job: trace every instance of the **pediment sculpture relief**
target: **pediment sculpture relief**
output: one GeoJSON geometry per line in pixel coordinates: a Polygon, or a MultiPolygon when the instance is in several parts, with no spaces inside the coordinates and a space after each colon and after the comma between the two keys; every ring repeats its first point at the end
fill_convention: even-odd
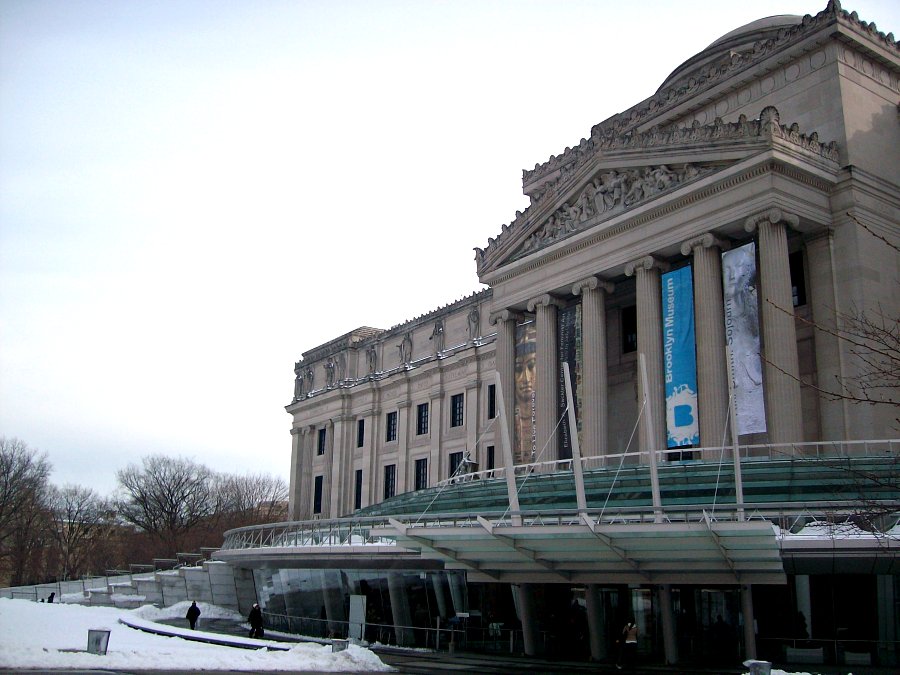
{"type": "Polygon", "coordinates": [[[624,170],[610,170],[602,172],[583,189],[575,200],[562,206],[549,216],[548,220],[525,240],[514,259],[531,253],[584,228],[596,218],[625,210],[649,198],[665,192],[712,170],[712,167],[699,167],[687,164],[679,168],[671,168],[666,165],[649,166],[624,170]]]}

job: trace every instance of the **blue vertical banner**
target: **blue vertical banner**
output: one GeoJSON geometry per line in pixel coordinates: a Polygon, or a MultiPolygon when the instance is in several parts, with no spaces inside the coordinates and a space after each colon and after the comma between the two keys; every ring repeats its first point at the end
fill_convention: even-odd
{"type": "Polygon", "coordinates": [[[666,406],[667,447],[673,448],[699,445],[697,383],[692,275],[690,266],[685,266],[662,275],[662,312],[666,406]]]}

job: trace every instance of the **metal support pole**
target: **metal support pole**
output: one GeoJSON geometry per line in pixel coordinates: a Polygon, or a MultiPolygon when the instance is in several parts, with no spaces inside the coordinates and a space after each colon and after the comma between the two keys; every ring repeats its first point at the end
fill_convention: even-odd
{"type": "Polygon", "coordinates": [[[647,451],[649,455],[652,500],[654,511],[654,521],[658,523],[663,522],[663,516],[658,475],[657,458],[657,449],[652,447],[654,440],[652,415],[649,400],[648,382],[645,358],[643,352],[639,356],[639,365],[645,399],[643,407],[648,443],[647,451]]]}
{"type": "Polygon", "coordinates": [[[501,442],[509,504],[513,514],[511,519],[514,526],[521,526],[522,520],[519,514],[520,508],[514,471],[514,463],[508,425],[506,418],[506,409],[504,405],[504,394],[499,370],[495,375],[498,408],[500,415],[501,442]]]}
{"type": "Polygon", "coordinates": [[[563,366],[569,430],[569,436],[571,440],[573,471],[575,482],[577,507],[579,511],[583,513],[587,511],[583,471],[578,434],[569,364],[564,361],[563,366]]]}
{"type": "Polygon", "coordinates": [[[737,517],[739,521],[744,521],[744,497],[742,483],[742,476],[736,410],[735,406],[734,379],[731,349],[726,345],[726,359],[728,371],[729,405],[729,409],[732,445],[735,479],[735,483],[737,510],[737,517]]]}

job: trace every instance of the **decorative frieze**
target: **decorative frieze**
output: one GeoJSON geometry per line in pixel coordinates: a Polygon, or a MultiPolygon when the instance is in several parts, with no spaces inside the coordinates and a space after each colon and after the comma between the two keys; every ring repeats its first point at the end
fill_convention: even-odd
{"type": "MultiPolygon", "coordinates": [[[[524,241],[515,251],[510,252],[509,246],[534,226],[529,216],[537,204],[554,199],[571,190],[579,177],[575,175],[581,167],[580,163],[569,167],[539,195],[533,196],[533,204],[524,213],[518,212],[515,220],[508,227],[504,225],[498,238],[489,238],[486,249],[475,248],[479,274],[497,258],[518,259],[571,235],[631,209],[650,199],[677,188],[717,169],[719,165],[712,164],[671,166],[663,164],[623,169],[602,169],[577,194],[551,213],[524,241]]],[[[701,125],[696,121],[689,127],[659,127],[644,133],[605,137],[592,143],[592,156],[601,156],[607,151],[719,144],[730,146],[740,142],[766,141],[787,143],[836,164],[839,160],[837,143],[821,143],[816,132],[802,133],[798,124],[782,125],[777,108],[770,106],[762,110],[758,119],[750,121],[742,114],[736,122],[726,123],[719,117],[710,125],[701,125]]]]}

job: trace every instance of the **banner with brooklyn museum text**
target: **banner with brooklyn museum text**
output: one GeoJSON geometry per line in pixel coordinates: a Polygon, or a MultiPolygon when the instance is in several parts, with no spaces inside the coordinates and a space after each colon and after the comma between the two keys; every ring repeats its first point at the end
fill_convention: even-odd
{"type": "Polygon", "coordinates": [[[664,372],[666,408],[667,447],[672,448],[700,445],[699,433],[693,294],[691,267],[685,266],[662,275],[662,309],[664,372]]]}

